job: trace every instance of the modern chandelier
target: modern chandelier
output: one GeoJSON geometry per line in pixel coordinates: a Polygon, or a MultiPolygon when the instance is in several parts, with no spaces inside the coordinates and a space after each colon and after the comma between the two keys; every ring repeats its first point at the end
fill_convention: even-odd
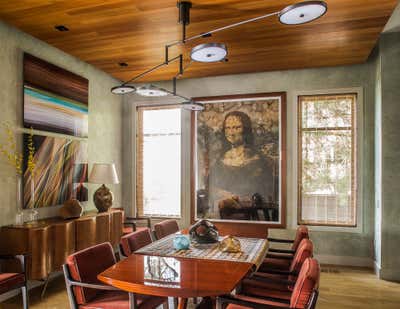
{"type": "Polygon", "coordinates": [[[186,27],[190,22],[190,10],[193,4],[189,1],[180,1],[176,4],[179,10],[179,17],[178,21],[182,26],[182,39],[165,45],[165,57],[163,62],[135,76],[118,86],[112,88],[111,93],[122,95],[129,93],[135,92],[139,95],[149,97],[160,97],[168,95],[176,96],[186,101],[182,105],[183,108],[197,111],[203,109],[203,105],[177,93],[176,88],[177,78],[181,77],[188,66],[193,62],[200,62],[207,63],[227,61],[228,50],[226,45],[222,43],[205,43],[195,46],[191,51],[189,64],[186,68],[183,65],[183,54],[170,58],[169,50],[172,46],[183,45],[190,41],[211,37],[215,33],[245,24],[267,18],[273,16],[278,16],[279,21],[283,24],[288,25],[295,25],[304,24],[315,20],[324,15],[327,11],[327,4],[323,1],[307,1],[294,4],[286,7],[279,11],[263,15],[232,24],[190,37],[186,37],[186,27]],[[176,75],[172,78],[173,88],[171,91],[151,84],[139,87],[134,86],[133,83],[148,74],[175,61],[179,61],[179,69],[176,75]]]}

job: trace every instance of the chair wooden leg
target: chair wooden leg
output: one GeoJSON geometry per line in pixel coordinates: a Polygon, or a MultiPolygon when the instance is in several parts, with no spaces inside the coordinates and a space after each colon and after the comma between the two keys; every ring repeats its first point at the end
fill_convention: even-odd
{"type": "Polygon", "coordinates": [[[26,285],[21,288],[22,292],[23,304],[23,309],[28,309],[29,307],[29,306],[28,289],[26,285]]]}

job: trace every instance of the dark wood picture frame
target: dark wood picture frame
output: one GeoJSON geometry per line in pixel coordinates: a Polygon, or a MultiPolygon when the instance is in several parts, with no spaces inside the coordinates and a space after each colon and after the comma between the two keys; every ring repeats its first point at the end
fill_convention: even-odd
{"type": "MultiPolygon", "coordinates": [[[[273,92],[271,93],[246,94],[238,95],[234,95],[207,97],[198,97],[193,99],[194,101],[203,103],[214,102],[225,100],[250,99],[273,97],[280,97],[280,174],[281,176],[279,180],[280,190],[280,222],[276,223],[258,223],[242,221],[226,222],[218,220],[213,222],[219,229],[221,234],[238,234],[237,224],[240,224],[240,232],[241,236],[254,237],[266,237],[268,228],[286,228],[286,189],[286,136],[286,92],[273,92]]],[[[191,163],[191,198],[191,223],[193,224],[196,220],[196,204],[195,206],[196,200],[196,156],[196,119],[195,112],[192,112],[191,119],[191,163]]]]}

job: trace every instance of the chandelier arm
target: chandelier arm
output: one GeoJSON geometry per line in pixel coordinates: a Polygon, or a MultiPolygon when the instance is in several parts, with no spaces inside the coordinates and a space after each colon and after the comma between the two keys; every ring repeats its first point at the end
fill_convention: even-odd
{"type": "Polygon", "coordinates": [[[139,74],[127,81],[120,85],[122,86],[126,85],[141,78],[142,77],[160,68],[169,64],[170,63],[175,61],[181,58],[182,55],[179,55],[171,59],[168,59],[162,63],[159,64],[153,67],[148,70],[144,71],[144,72],[139,74]]]}

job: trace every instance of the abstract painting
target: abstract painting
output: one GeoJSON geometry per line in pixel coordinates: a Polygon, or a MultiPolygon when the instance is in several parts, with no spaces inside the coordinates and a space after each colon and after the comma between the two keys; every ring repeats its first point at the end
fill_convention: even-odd
{"type": "MultiPolygon", "coordinates": [[[[35,167],[33,177],[27,169],[27,161],[28,155],[24,153],[24,208],[30,208],[34,202],[34,208],[38,208],[59,205],[70,198],[74,198],[80,201],[88,201],[88,195],[87,181],[88,165],[87,143],[82,141],[47,136],[33,135],[33,145],[35,149],[34,161],[36,166],[35,167]]],[[[24,134],[24,152],[28,150],[29,134],[24,134]]]]}
{"type": "Polygon", "coordinates": [[[242,222],[244,221],[261,222],[278,225],[283,223],[283,218],[285,187],[285,130],[286,120],[285,93],[264,94],[200,98],[195,99],[203,103],[205,108],[202,112],[196,113],[193,126],[196,138],[195,150],[192,155],[195,163],[195,192],[192,193],[195,199],[195,219],[205,219],[242,222]]]}
{"type": "Polygon", "coordinates": [[[66,134],[78,137],[88,137],[88,80],[28,54],[24,54],[24,126],[28,128],[58,133],[66,134]]]}

